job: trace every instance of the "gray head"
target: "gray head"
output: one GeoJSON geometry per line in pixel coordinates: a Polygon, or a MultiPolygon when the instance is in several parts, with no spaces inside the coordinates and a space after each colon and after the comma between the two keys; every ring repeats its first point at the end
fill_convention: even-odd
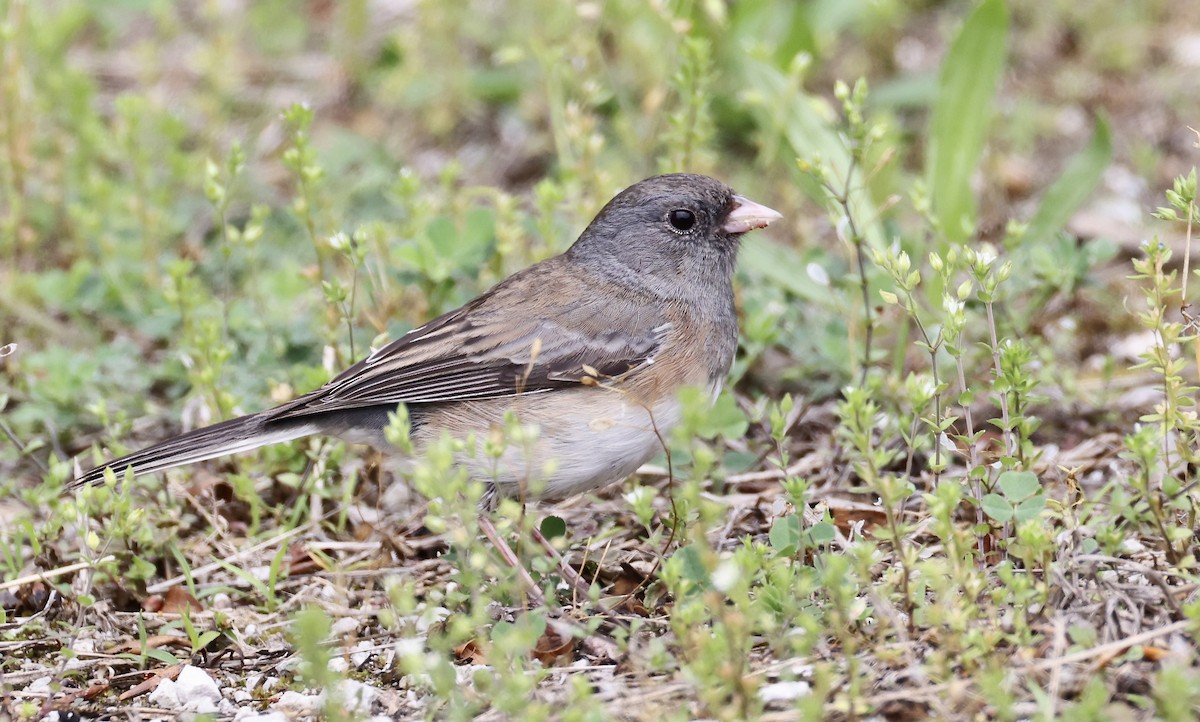
{"type": "MultiPolygon", "coordinates": [[[[671,284],[681,281],[690,286],[710,280],[729,284],[741,235],[756,228],[761,228],[782,217],[779,213],[737,195],[724,183],[702,175],[680,173],[652,177],[630,186],[615,197],[604,207],[567,253],[575,258],[597,257],[607,259],[603,265],[619,277],[635,275],[651,283],[652,279],[671,284]]],[[[662,291],[661,283],[653,283],[662,291]]]]}

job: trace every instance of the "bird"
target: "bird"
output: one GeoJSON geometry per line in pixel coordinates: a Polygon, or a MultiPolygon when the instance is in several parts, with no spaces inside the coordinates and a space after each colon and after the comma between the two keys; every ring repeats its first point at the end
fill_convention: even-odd
{"type": "Polygon", "coordinates": [[[556,501],[624,480],[662,449],[662,436],[681,420],[679,389],[692,384],[706,388],[715,400],[732,364],[739,340],[732,278],[742,235],[783,218],[780,213],[735,193],[721,181],[697,174],[675,173],[647,178],[624,189],[607,203],[567,251],[516,272],[470,302],[408,332],[367,355],[321,387],[275,407],[187,432],[80,473],[69,486],[74,489],[101,482],[109,468],[120,477],[129,469],[138,476],[317,434],[375,447],[392,457],[398,452],[384,436],[390,417],[402,403],[407,410],[411,443],[419,451],[445,434],[478,444],[459,458],[471,477],[485,483],[490,504],[503,497],[556,501]],[[488,435],[504,425],[507,414],[538,430],[534,441],[507,448],[497,459],[478,452],[488,435]]]}

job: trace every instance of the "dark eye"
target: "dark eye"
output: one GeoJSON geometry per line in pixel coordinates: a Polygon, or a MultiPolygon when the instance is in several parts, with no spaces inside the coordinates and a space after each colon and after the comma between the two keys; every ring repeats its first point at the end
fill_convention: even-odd
{"type": "Polygon", "coordinates": [[[695,215],[692,211],[684,209],[671,210],[668,215],[668,219],[671,226],[679,232],[686,232],[692,229],[696,221],[695,215]]]}

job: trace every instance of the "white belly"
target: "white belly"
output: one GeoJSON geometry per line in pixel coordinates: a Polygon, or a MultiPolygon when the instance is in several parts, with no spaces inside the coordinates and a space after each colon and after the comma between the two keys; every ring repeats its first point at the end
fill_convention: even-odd
{"type": "Polygon", "coordinates": [[[560,499],[598,488],[626,478],[647,460],[664,451],[663,443],[680,418],[679,403],[674,397],[657,402],[652,413],[620,392],[595,389],[579,390],[570,398],[563,392],[523,396],[517,399],[458,402],[441,408],[430,414],[412,436],[418,450],[448,432],[462,439],[472,434],[476,440],[474,450],[459,454],[458,461],[475,480],[494,483],[500,495],[529,499],[560,499]],[[514,410],[519,421],[535,431],[534,437],[524,442],[510,438],[500,455],[488,454],[485,439],[501,439],[505,413],[514,410]]]}
{"type": "Polygon", "coordinates": [[[669,437],[669,432],[679,421],[680,411],[678,402],[673,399],[658,403],[652,413],[643,406],[626,401],[622,395],[614,393],[612,402],[598,405],[587,404],[594,411],[585,414],[580,408],[570,422],[558,425],[556,429],[540,428],[537,440],[527,445],[511,445],[499,459],[466,459],[473,478],[496,481],[503,495],[547,499],[561,499],[599,488],[624,479],[652,457],[665,451],[663,445],[669,437]]]}

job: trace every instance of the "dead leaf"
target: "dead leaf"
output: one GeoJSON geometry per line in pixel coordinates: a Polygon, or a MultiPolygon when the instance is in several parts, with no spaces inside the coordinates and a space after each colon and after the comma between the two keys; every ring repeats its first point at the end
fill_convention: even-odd
{"type": "Polygon", "coordinates": [[[315,573],[322,571],[324,567],[320,560],[310,553],[308,549],[300,544],[289,548],[287,553],[288,575],[290,576],[315,573]]]}
{"type": "Polygon", "coordinates": [[[455,660],[461,663],[474,665],[486,663],[486,656],[480,644],[476,640],[472,639],[454,647],[455,660]]]}
{"type": "Polygon", "coordinates": [[[133,698],[153,691],[163,679],[170,679],[173,681],[177,679],[184,665],[177,664],[160,670],[156,670],[152,671],[149,677],[120,695],[118,699],[121,701],[126,701],[133,698]]]}
{"type": "Polygon", "coordinates": [[[175,614],[182,614],[186,610],[190,612],[199,612],[204,611],[204,606],[181,585],[172,586],[166,593],[160,611],[164,613],[175,614]]]}
{"type": "Polygon", "coordinates": [[[1170,651],[1159,647],[1147,646],[1143,648],[1143,659],[1153,662],[1157,662],[1161,661],[1170,655],[1170,651]]]}
{"type": "Polygon", "coordinates": [[[882,508],[870,503],[835,496],[831,496],[824,500],[836,527],[845,535],[850,535],[853,528],[860,529],[862,533],[868,533],[873,527],[886,524],[886,514],[882,508]]]}
{"type": "Polygon", "coordinates": [[[532,656],[547,667],[567,665],[573,660],[573,654],[577,641],[573,636],[562,634],[548,625],[532,651],[532,656]]]}
{"type": "MultiPolygon", "coordinates": [[[[187,638],[179,635],[160,634],[149,636],[146,640],[145,649],[154,649],[170,646],[190,650],[192,645],[187,638]]],[[[119,654],[123,653],[140,654],[143,650],[140,640],[130,639],[105,651],[109,654],[119,654]]]]}

